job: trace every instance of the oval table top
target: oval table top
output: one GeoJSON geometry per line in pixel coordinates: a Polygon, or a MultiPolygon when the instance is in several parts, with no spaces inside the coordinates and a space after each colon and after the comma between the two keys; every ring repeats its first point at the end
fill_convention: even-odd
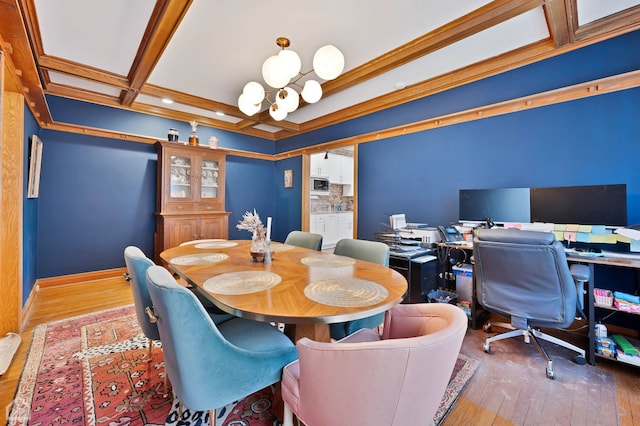
{"type": "Polygon", "coordinates": [[[271,264],[252,261],[250,253],[251,240],[221,240],[182,245],[163,251],[160,255],[170,269],[190,284],[204,289],[213,303],[221,309],[236,316],[266,322],[281,322],[287,324],[327,324],[364,318],[387,310],[401,302],[407,290],[407,280],[395,270],[370,262],[316,251],[276,242],[271,243],[273,256],[271,264]]]}

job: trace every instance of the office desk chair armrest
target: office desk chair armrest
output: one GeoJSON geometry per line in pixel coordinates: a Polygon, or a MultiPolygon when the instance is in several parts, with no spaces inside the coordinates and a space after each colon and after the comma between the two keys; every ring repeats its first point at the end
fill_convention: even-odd
{"type": "Polygon", "coordinates": [[[586,282],[590,280],[590,271],[588,265],[578,264],[572,264],[570,267],[570,272],[575,281],[586,282]]]}

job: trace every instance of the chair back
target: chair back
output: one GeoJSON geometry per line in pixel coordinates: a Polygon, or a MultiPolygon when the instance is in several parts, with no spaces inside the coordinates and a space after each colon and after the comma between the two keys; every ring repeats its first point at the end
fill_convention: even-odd
{"type": "Polygon", "coordinates": [[[152,266],[147,271],[147,281],[162,342],[166,369],[175,393],[183,404],[190,409],[202,411],[223,407],[280,380],[282,367],[296,358],[295,348],[286,336],[268,324],[236,318],[225,322],[217,326],[192,292],[178,284],[169,271],[159,266],[152,266]]]}
{"type": "Polygon", "coordinates": [[[336,245],[333,254],[345,256],[375,263],[388,267],[389,265],[389,256],[390,250],[388,246],[382,242],[354,239],[341,239],[336,245]]]}
{"type": "MultiPolygon", "coordinates": [[[[447,304],[424,304],[397,305],[385,314],[385,333],[382,340],[362,341],[357,335],[361,334],[378,339],[377,333],[363,329],[337,343],[322,343],[303,338],[297,342],[299,358],[299,402],[295,412],[304,423],[310,425],[345,424],[378,426],[422,424],[429,424],[436,412],[442,399],[459,353],[468,322],[466,315],[460,308],[447,304]]],[[[283,396],[289,404],[289,387],[283,380],[283,396]]]]}
{"type": "Polygon", "coordinates": [[[147,258],[143,252],[138,247],[132,246],[127,246],[124,251],[125,262],[129,276],[136,310],[136,315],[138,323],[146,337],[152,340],[160,340],[157,324],[151,323],[145,311],[146,307],[153,305],[149,293],[146,280],[146,273],[148,268],[154,265],[154,262],[147,258]]]}
{"type": "Polygon", "coordinates": [[[322,249],[323,236],[320,234],[308,232],[298,231],[294,230],[289,233],[283,243],[319,251],[322,249]]]}
{"type": "Polygon", "coordinates": [[[555,240],[554,233],[509,229],[480,229],[474,240],[474,277],[476,281],[476,292],[480,304],[488,310],[511,318],[513,324],[520,328],[514,321],[540,327],[567,327],[574,321],[576,310],[576,288],[566,258],[562,244],[555,240]]]}

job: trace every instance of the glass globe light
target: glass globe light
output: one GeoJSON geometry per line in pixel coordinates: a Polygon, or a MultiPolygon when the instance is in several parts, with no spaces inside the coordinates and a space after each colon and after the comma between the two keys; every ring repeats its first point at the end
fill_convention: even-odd
{"type": "Polygon", "coordinates": [[[321,99],[322,95],[322,89],[320,85],[317,81],[313,80],[307,80],[304,84],[303,88],[301,92],[301,95],[306,102],[311,104],[317,102],[321,99]]]}
{"type": "Polygon", "coordinates": [[[256,82],[250,82],[245,85],[243,89],[243,93],[249,102],[255,104],[260,103],[264,99],[265,93],[264,89],[260,83],[256,82]]]}
{"type": "Polygon", "coordinates": [[[268,85],[274,88],[281,88],[287,85],[290,79],[286,71],[285,62],[278,56],[275,55],[268,58],[264,63],[262,69],[262,74],[265,81],[268,85]]]}
{"type": "Polygon", "coordinates": [[[282,108],[277,105],[277,103],[273,103],[269,109],[269,113],[270,115],[274,120],[279,121],[283,120],[287,116],[287,112],[282,108]]]}
{"type": "Polygon", "coordinates": [[[344,68],[344,57],[340,50],[332,45],[326,45],[317,50],[313,59],[313,67],[316,74],[321,78],[325,80],[330,80],[334,79],[340,75],[344,68]]]}
{"type": "Polygon", "coordinates": [[[280,90],[276,95],[276,102],[279,107],[284,109],[288,113],[295,111],[299,105],[299,96],[297,92],[293,89],[289,87],[284,87],[286,88],[280,90]]]}
{"type": "Polygon", "coordinates": [[[300,73],[301,67],[301,60],[299,56],[296,52],[289,50],[282,49],[278,54],[278,56],[284,65],[284,69],[287,75],[290,79],[296,77],[300,73]]]}
{"type": "Polygon", "coordinates": [[[238,101],[238,106],[241,112],[242,112],[248,116],[251,116],[257,113],[261,108],[263,102],[255,103],[248,99],[247,95],[244,93],[239,96],[238,101]]]}

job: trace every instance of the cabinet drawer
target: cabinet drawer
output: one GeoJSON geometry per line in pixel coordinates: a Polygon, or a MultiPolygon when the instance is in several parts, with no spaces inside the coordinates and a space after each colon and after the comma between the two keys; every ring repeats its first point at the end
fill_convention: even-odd
{"type": "Polygon", "coordinates": [[[216,211],[216,206],[215,206],[210,203],[196,203],[195,206],[195,211],[200,212],[211,212],[216,211]]]}
{"type": "Polygon", "coordinates": [[[193,212],[194,210],[194,203],[168,203],[167,202],[165,211],[169,213],[184,212],[193,212]]]}

